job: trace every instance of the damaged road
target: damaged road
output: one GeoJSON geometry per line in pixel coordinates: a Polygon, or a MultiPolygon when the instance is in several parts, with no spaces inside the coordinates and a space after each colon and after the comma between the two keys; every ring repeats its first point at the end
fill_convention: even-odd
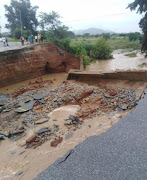
{"type": "Polygon", "coordinates": [[[147,120],[146,122],[147,113],[146,109],[147,105],[147,91],[146,89],[144,98],[140,100],[139,104],[133,112],[121,120],[114,126],[105,133],[99,136],[95,136],[88,138],[82,143],[77,146],[67,154],[63,157],[58,160],[35,178],[34,180],[62,180],[60,179],[69,180],[78,180],[111,179],[115,180],[134,179],[142,180],[147,179],[146,169],[147,160],[146,153],[147,153],[146,149],[147,143],[146,144],[147,135],[146,131],[147,127],[147,120]]]}
{"type": "Polygon", "coordinates": [[[59,161],[58,165],[63,164],[75,153],[69,150],[73,148],[88,137],[94,135],[98,135],[105,132],[123,117],[132,111],[137,104],[142,91],[144,87],[142,84],[130,88],[120,87],[105,87],[94,85],[89,85],[85,83],[79,83],[72,81],[66,81],[53,88],[53,82],[49,81],[44,82],[38,78],[37,85],[34,83],[29,83],[30,85],[26,87],[19,87],[2,105],[3,109],[0,115],[1,116],[0,123],[1,150],[2,160],[0,164],[0,174],[3,178],[7,176],[7,179],[16,179],[17,177],[22,179],[33,179],[37,174],[44,170],[56,160],[64,155],[68,151],[69,151],[65,157],[59,161]]]}

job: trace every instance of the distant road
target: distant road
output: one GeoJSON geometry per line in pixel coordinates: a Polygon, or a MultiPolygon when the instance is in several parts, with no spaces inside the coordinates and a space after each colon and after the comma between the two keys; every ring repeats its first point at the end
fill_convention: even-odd
{"type": "Polygon", "coordinates": [[[16,49],[19,49],[26,46],[30,46],[25,43],[27,42],[23,43],[26,45],[22,46],[21,43],[22,42],[8,42],[9,46],[5,47],[3,46],[3,42],[0,42],[0,52],[5,51],[16,49]]]}

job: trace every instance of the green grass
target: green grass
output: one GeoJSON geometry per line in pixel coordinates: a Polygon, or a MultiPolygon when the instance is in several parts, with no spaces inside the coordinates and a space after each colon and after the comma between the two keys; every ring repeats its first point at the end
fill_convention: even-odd
{"type": "Polygon", "coordinates": [[[127,39],[117,39],[113,40],[109,40],[109,42],[111,46],[111,47],[113,50],[122,49],[129,49],[136,50],[141,49],[141,45],[139,41],[130,41],[127,39]]]}
{"type": "Polygon", "coordinates": [[[8,37],[8,42],[20,42],[20,40],[19,39],[9,38],[8,37]]]}
{"type": "MultiPolygon", "coordinates": [[[[136,41],[129,41],[129,39],[127,38],[123,39],[125,38],[110,38],[112,39],[108,40],[109,43],[112,49],[112,50],[123,49],[132,49],[132,51],[135,50],[141,49],[141,45],[139,41],[138,40],[136,41]]],[[[72,38],[71,41],[71,45],[82,44],[95,44],[99,37],[98,38],[94,37],[89,37],[85,38],[81,37],[74,37],[76,38],[72,38]]]]}

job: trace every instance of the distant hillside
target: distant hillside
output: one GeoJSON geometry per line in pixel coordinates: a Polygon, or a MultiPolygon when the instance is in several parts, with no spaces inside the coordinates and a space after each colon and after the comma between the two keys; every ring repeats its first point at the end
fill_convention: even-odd
{"type": "Polygon", "coordinates": [[[96,28],[89,28],[87,29],[80,30],[76,30],[73,32],[77,35],[82,35],[86,33],[90,33],[92,35],[100,34],[105,33],[112,33],[110,34],[115,33],[113,31],[100,29],[96,28]]]}

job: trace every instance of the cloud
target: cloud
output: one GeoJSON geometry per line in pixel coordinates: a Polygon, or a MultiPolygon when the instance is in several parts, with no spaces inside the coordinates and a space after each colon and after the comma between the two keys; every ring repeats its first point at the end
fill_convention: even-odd
{"type": "MultiPolygon", "coordinates": [[[[59,1],[59,0],[48,1],[44,0],[31,0],[31,3],[34,7],[34,5],[38,5],[39,6],[38,15],[40,11],[45,12],[49,12],[53,11],[53,10],[57,12],[62,16],[61,21],[66,25],[67,25],[73,29],[92,27],[102,27],[106,29],[114,30],[115,29],[119,32],[136,31],[140,30],[139,29],[138,23],[141,18],[141,15],[137,14],[134,12],[130,12],[130,10],[125,8],[134,0],[76,0],[72,1],[66,0],[59,1]]],[[[0,0],[0,12],[1,20],[0,22],[2,26],[2,30],[5,31],[4,26],[6,22],[6,18],[4,17],[5,11],[4,7],[2,6],[5,4],[10,4],[10,0],[0,0]]]]}

